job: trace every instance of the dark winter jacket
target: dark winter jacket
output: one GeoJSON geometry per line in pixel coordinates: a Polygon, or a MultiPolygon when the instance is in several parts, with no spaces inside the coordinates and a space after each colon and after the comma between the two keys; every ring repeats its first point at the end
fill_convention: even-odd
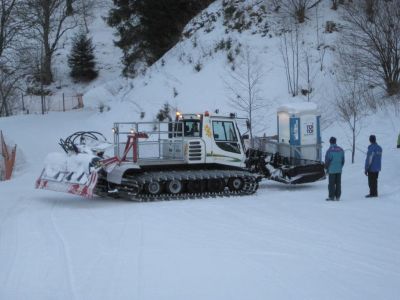
{"type": "Polygon", "coordinates": [[[378,172],[382,169],[381,168],[382,148],[376,143],[372,143],[368,148],[367,156],[365,162],[365,172],[378,172]]]}
{"type": "Polygon", "coordinates": [[[331,144],[325,155],[325,167],[327,170],[329,174],[334,174],[341,173],[342,171],[343,166],[345,162],[345,158],[343,149],[335,144],[331,144]]]}

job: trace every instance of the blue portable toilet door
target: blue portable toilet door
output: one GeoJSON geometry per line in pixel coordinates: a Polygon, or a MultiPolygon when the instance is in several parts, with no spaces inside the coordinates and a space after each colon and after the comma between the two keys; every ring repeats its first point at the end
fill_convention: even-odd
{"type": "Polygon", "coordinates": [[[318,151],[317,149],[318,153],[317,161],[321,161],[322,159],[322,142],[320,126],[320,120],[321,116],[317,116],[317,143],[319,148],[318,151]]]}
{"type": "MultiPolygon", "coordinates": [[[[300,122],[300,118],[299,118],[294,117],[290,118],[290,146],[300,146],[301,144],[301,133],[300,122]]],[[[291,147],[291,156],[297,158],[301,158],[301,156],[300,147],[291,147]]]]}

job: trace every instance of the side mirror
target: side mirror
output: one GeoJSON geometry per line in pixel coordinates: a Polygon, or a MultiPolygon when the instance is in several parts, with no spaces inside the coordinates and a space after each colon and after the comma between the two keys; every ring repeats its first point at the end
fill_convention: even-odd
{"type": "Polygon", "coordinates": [[[248,134],[244,134],[243,136],[242,134],[242,139],[246,140],[249,139],[249,135],[248,134]]]}
{"type": "Polygon", "coordinates": [[[219,135],[218,134],[214,134],[214,139],[218,139],[219,137],[219,135]]]}

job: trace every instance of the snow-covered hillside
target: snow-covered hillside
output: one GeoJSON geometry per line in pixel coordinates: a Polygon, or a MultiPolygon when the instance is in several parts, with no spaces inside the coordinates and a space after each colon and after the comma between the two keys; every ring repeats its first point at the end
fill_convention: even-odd
{"type": "MultiPolygon", "coordinates": [[[[224,112],[237,110],[228,103],[229,96],[224,80],[229,82],[232,63],[228,62],[226,50],[214,51],[216,45],[230,37],[234,45],[247,45],[264,69],[262,96],[270,102],[262,113],[267,135],[276,133],[276,109],[281,103],[303,101],[303,97],[292,98],[287,91],[285,74],[279,48],[280,40],[270,28],[271,37],[260,33],[230,31],[226,35],[222,19],[218,15],[223,1],[217,1],[205,11],[216,16],[212,24],[193,32],[142,75],[135,79],[120,78],[119,51],[112,46],[112,33],[101,18],[104,8],[91,26],[102,69],[99,78],[88,86],[74,85],[58,71],[67,91],[84,91],[85,109],[78,111],[0,118],[0,129],[19,147],[18,167],[11,181],[0,183],[0,299],[313,299],[398,299],[400,294],[400,188],[398,184],[400,160],[400,151],[395,145],[400,126],[398,113],[391,107],[383,108],[367,118],[359,135],[355,164],[350,164],[350,134],[345,124],[336,121],[330,105],[335,96],[332,82],[333,52],[327,51],[321,72],[316,40],[316,16],[314,11],[302,29],[302,36],[311,56],[314,77],[312,99],[322,110],[325,127],[322,132],[325,153],[329,136],[337,136],[338,144],[345,149],[346,159],[342,180],[343,195],[340,202],[327,202],[327,181],[293,187],[264,180],[255,196],[140,203],[99,198],[87,199],[72,195],[34,189],[34,182],[40,173],[47,153],[61,150],[57,141],[78,130],[97,130],[111,139],[113,121],[137,121],[141,112],[145,112],[145,118],[151,121],[166,101],[183,111],[192,112],[219,109],[224,112]],[[383,166],[379,178],[379,198],[363,198],[368,192],[367,179],[363,173],[365,155],[369,134],[376,134],[378,143],[383,147],[383,166]],[[110,111],[100,113],[98,107],[102,103],[111,107],[110,111]],[[200,62],[200,73],[194,68],[200,62]]],[[[322,33],[325,21],[339,18],[336,12],[329,9],[330,1],[322,1],[319,10],[319,24],[325,45],[333,45],[337,34],[322,33]]],[[[62,50],[56,67],[60,70],[66,68],[62,50]]],[[[271,14],[270,26],[279,26],[279,21],[271,14]]],[[[194,19],[185,30],[197,27],[194,19]]]]}
{"type": "MultiPolygon", "coordinates": [[[[259,95],[266,103],[266,107],[256,113],[262,116],[269,115],[268,127],[271,133],[275,131],[274,111],[280,104],[292,101],[304,101],[308,98],[302,95],[293,99],[288,92],[282,55],[280,50],[281,44],[280,30],[282,21],[280,16],[271,12],[265,13],[266,24],[254,25],[245,31],[228,30],[224,23],[222,1],[216,1],[204,12],[187,25],[183,39],[143,74],[132,80],[116,78],[99,89],[95,88],[88,91],[84,96],[86,105],[97,107],[99,101],[112,107],[120,113],[122,119],[126,113],[126,106],[133,106],[134,115],[129,115],[129,118],[138,117],[141,112],[145,112],[147,120],[153,120],[157,111],[167,102],[179,110],[199,112],[210,110],[230,111],[237,110],[229,101],[231,95],[228,87],[235,84],[232,69],[243,63],[241,56],[248,52],[251,58],[251,63],[261,67],[262,82],[259,86],[260,91],[259,95]],[[122,102],[119,108],[114,106],[116,102],[122,102]],[[260,28],[268,28],[261,32],[260,28]]],[[[302,25],[299,38],[301,62],[299,86],[307,89],[305,57],[306,53],[310,62],[310,79],[312,86],[311,100],[322,106],[329,104],[333,93],[333,58],[337,33],[324,33],[325,21],[338,18],[339,13],[331,10],[328,2],[323,2],[319,8],[323,13],[310,10],[310,22],[302,25]],[[317,45],[323,45],[324,56],[321,62],[321,48],[317,45]],[[320,71],[321,63],[324,68],[320,71]]],[[[257,7],[248,6],[257,13],[257,7]]]]}

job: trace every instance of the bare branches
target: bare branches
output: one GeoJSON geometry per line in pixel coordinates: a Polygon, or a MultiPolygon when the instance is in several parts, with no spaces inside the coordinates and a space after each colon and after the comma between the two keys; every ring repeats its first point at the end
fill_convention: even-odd
{"type": "Polygon", "coordinates": [[[8,116],[12,115],[16,104],[17,92],[19,88],[19,82],[24,75],[24,73],[19,70],[16,66],[12,65],[10,66],[0,62],[0,116],[8,116]]]}
{"type": "Polygon", "coordinates": [[[17,10],[19,5],[17,0],[0,0],[0,59],[4,54],[5,50],[11,48],[17,36],[20,32],[21,28],[21,24],[16,17],[17,10]]]}
{"type": "Polygon", "coordinates": [[[354,163],[356,144],[356,139],[361,130],[361,122],[368,114],[368,99],[372,96],[369,90],[368,85],[360,72],[360,66],[356,62],[352,64],[347,64],[347,54],[340,48],[338,60],[339,62],[339,67],[336,74],[337,80],[339,84],[335,103],[338,113],[339,118],[346,123],[352,134],[352,163],[354,163]]]}
{"type": "Polygon", "coordinates": [[[348,7],[346,15],[346,19],[350,25],[345,32],[344,43],[349,46],[352,50],[348,51],[348,63],[357,62],[360,66],[360,70],[372,85],[382,86],[386,91],[388,95],[393,95],[400,92],[400,0],[394,0],[390,1],[368,1],[364,2],[358,1],[348,7]]]}
{"type": "Polygon", "coordinates": [[[72,5],[77,3],[77,0],[30,0],[24,2],[24,9],[21,15],[22,19],[29,25],[31,29],[28,33],[29,37],[39,41],[42,48],[42,56],[43,56],[41,69],[42,73],[40,77],[42,84],[48,85],[53,81],[52,66],[52,59],[54,54],[57,49],[60,39],[68,30],[75,28],[78,24],[77,20],[71,13],[73,12],[72,5]]]}
{"type": "Polygon", "coordinates": [[[18,15],[20,8],[20,1],[14,0],[0,0],[0,116],[8,116],[12,114],[15,103],[15,96],[19,86],[19,82],[23,75],[23,68],[19,67],[19,63],[20,59],[19,54],[20,48],[18,44],[18,38],[23,28],[23,23],[19,20],[18,15]]]}
{"type": "Polygon", "coordinates": [[[298,95],[299,91],[299,32],[298,27],[295,23],[294,27],[294,31],[292,28],[282,33],[281,37],[281,41],[280,50],[284,64],[285,69],[285,73],[287,80],[287,84],[288,92],[294,97],[298,95]]]}
{"type": "Polygon", "coordinates": [[[86,33],[89,33],[89,28],[88,24],[91,18],[93,18],[93,10],[95,6],[99,5],[99,3],[97,3],[102,1],[92,0],[78,0],[78,4],[77,4],[79,8],[82,21],[86,31],[86,33]]]}
{"type": "MultiPolygon", "coordinates": [[[[52,64],[53,58],[63,36],[70,30],[78,26],[80,16],[84,19],[79,22],[87,27],[93,12],[93,6],[105,5],[103,0],[0,0],[0,115],[9,115],[13,113],[13,106],[15,95],[23,86],[26,82],[42,82],[41,93],[43,93],[43,85],[49,84],[53,81],[52,64]]],[[[32,90],[38,90],[34,86],[32,90]]]]}
{"type": "MultiPolygon", "coordinates": [[[[281,0],[280,3],[283,13],[291,17],[299,23],[301,23],[305,22],[306,16],[306,11],[318,5],[321,1],[322,0],[281,0]]],[[[277,7],[277,3],[275,3],[279,1],[275,1],[274,5],[277,7]]]]}
{"type": "Polygon", "coordinates": [[[235,70],[229,73],[230,81],[225,80],[225,84],[229,94],[229,101],[233,106],[247,114],[251,125],[250,132],[250,136],[252,138],[254,126],[253,122],[255,119],[255,112],[267,106],[267,102],[259,95],[261,94],[260,87],[264,75],[262,71],[262,67],[258,59],[247,46],[239,57],[238,63],[236,66],[235,70]]]}

